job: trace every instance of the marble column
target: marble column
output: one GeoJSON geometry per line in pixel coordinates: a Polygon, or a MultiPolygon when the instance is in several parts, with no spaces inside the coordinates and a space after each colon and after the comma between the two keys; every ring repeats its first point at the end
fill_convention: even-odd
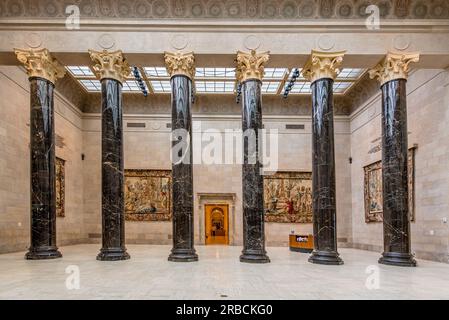
{"type": "Polygon", "coordinates": [[[253,49],[250,53],[238,52],[236,61],[237,63],[236,73],[237,79],[242,85],[242,120],[243,142],[242,191],[243,215],[243,249],[240,259],[241,262],[252,263],[269,263],[270,260],[266,253],[265,246],[264,221],[263,190],[263,181],[262,166],[259,155],[262,154],[259,145],[262,145],[260,134],[262,127],[262,101],[261,92],[262,80],[264,73],[264,64],[268,61],[269,57],[268,52],[257,54],[253,49]]]}
{"type": "Polygon", "coordinates": [[[410,225],[408,201],[408,143],[406,93],[406,80],[408,76],[410,62],[419,62],[419,54],[388,53],[382,62],[370,71],[370,76],[378,79],[381,85],[382,97],[382,172],[384,251],[378,263],[389,265],[415,267],[416,262],[411,252],[410,225]]]}
{"type": "Polygon", "coordinates": [[[344,52],[324,52],[312,51],[311,56],[302,71],[305,78],[311,82],[312,98],[312,201],[313,217],[314,249],[309,259],[311,263],[331,265],[340,265],[344,262],[339,256],[337,248],[336,196],[335,177],[334,133],[333,110],[333,86],[334,80],[340,71],[339,68],[343,60],[344,52]]]}
{"type": "Polygon", "coordinates": [[[93,68],[98,78],[101,78],[102,110],[102,146],[101,150],[102,156],[102,248],[97,256],[97,260],[108,261],[126,260],[130,258],[125,246],[124,194],[124,170],[123,147],[122,100],[122,84],[126,77],[130,72],[130,67],[126,61],[121,51],[110,52],[106,51],[98,52],[90,50],[89,53],[94,64],[93,68]]]}
{"type": "Polygon", "coordinates": [[[193,53],[183,53],[179,52],[173,53],[166,52],[164,57],[167,70],[171,77],[172,132],[172,181],[173,203],[173,247],[168,258],[169,261],[178,262],[186,262],[199,261],[194,246],[194,230],[193,217],[194,213],[193,190],[193,175],[192,166],[193,162],[192,145],[192,126],[191,103],[192,82],[195,74],[194,57],[193,53]]]}
{"type": "Polygon", "coordinates": [[[14,49],[18,59],[26,68],[30,83],[30,183],[31,215],[30,230],[31,244],[25,258],[30,260],[59,258],[63,257],[56,245],[56,198],[55,149],[54,104],[54,84],[57,79],[63,77],[65,73],[64,67],[55,59],[51,55],[47,49],[31,50],[14,49]]]}

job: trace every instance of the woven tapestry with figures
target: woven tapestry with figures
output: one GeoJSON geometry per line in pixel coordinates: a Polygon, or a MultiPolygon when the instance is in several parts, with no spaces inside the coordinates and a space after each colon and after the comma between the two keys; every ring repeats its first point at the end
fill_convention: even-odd
{"type": "Polygon", "coordinates": [[[55,186],[56,194],[56,216],[59,217],[65,217],[65,160],[64,160],[60,158],[56,157],[55,162],[55,166],[56,182],[55,186]]]}
{"type": "Polygon", "coordinates": [[[149,170],[125,169],[125,216],[126,220],[135,221],[170,221],[172,217],[171,170],[149,170]]]}
{"type": "MultiPolygon", "coordinates": [[[[383,222],[383,201],[382,178],[382,164],[381,160],[364,167],[364,191],[365,213],[365,223],[379,222],[383,222]]],[[[410,219],[411,223],[415,221],[415,189],[414,182],[415,178],[414,174],[415,166],[414,160],[415,154],[415,148],[409,148],[408,153],[408,202],[410,219]]]]}
{"type": "Polygon", "coordinates": [[[264,177],[264,200],[265,222],[292,223],[312,223],[312,176],[311,172],[278,172],[274,174],[264,177]]]}

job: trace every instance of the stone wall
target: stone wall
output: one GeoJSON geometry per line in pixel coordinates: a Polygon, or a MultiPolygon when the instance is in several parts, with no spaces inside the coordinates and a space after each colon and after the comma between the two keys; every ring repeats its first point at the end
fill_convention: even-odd
{"type": "MultiPolygon", "coordinates": [[[[138,115],[124,114],[124,147],[125,169],[171,169],[170,158],[170,129],[165,125],[171,122],[169,115],[138,115]],[[127,128],[127,122],[145,123],[146,128],[127,128]]],[[[198,201],[198,194],[209,193],[227,194],[231,193],[235,194],[235,210],[230,227],[230,243],[234,245],[242,245],[242,241],[241,164],[207,164],[201,163],[193,166],[195,204],[194,208],[195,240],[196,244],[204,244],[204,213],[198,201]]],[[[85,117],[83,139],[85,159],[84,163],[85,195],[84,205],[86,228],[91,242],[99,242],[101,238],[101,190],[100,169],[101,123],[99,114],[92,114],[85,117]]],[[[279,129],[279,171],[311,171],[311,121],[309,116],[293,116],[289,117],[267,116],[264,120],[265,129],[279,129]],[[285,129],[285,124],[305,124],[304,130],[285,129]]],[[[351,238],[351,223],[350,172],[349,161],[350,149],[349,122],[347,117],[337,116],[335,121],[336,143],[338,230],[338,238],[345,247],[351,238]]],[[[171,222],[162,222],[126,221],[126,237],[128,243],[140,243],[171,244],[171,222]]],[[[194,140],[193,145],[194,157],[202,153],[207,142],[203,142],[201,148],[197,137],[206,130],[215,129],[223,133],[225,129],[241,129],[241,115],[227,115],[210,117],[206,115],[193,113],[194,140]]],[[[305,224],[266,223],[266,237],[268,246],[287,245],[290,231],[305,233],[312,233],[312,224],[305,224]]]]}
{"type": "MultiPolygon", "coordinates": [[[[23,251],[29,246],[30,220],[30,165],[29,142],[29,119],[30,112],[29,83],[26,75],[23,70],[17,67],[0,67],[0,96],[4,98],[0,99],[0,143],[1,147],[0,156],[0,194],[0,252],[23,251]]],[[[81,159],[82,147],[82,123],[81,114],[63,97],[56,92],[54,102],[55,106],[56,148],[56,156],[66,160],[65,167],[65,217],[57,219],[57,245],[64,245],[85,242],[87,238],[83,225],[84,214],[82,193],[83,187],[82,163],[81,159]]]]}
{"type": "MultiPolygon", "coordinates": [[[[417,144],[415,156],[415,211],[416,221],[411,224],[412,252],[416,253],[417,258],[427,259],[448,262],[449,246],[449,232],[448,223],[444,223],[444,219],[448,219],[449,205],[449,129],[447,125],[449,118],[449,72],[442,70],[418,70],[411,75],[407,84],[409,147],[417,144]]],[[[351,154],[353,161],[351,168],[352,212],[352,221],[353,247],[381,252],[383,248],[383,231],[381,223],[374,223],[366,224],[364,218],[364,174],[363,167],[381,159],[381,150],[376,151],[381,142],[381,101],[379,92],[367,100],[363,106],[351,115],[351,154]]]]}

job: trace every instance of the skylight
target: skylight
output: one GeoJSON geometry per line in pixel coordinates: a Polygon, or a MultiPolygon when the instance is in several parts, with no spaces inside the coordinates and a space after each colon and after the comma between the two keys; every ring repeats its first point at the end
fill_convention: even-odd
{"type": "MultiPolygon", "coordinates": [[[[356,83],[359,78],[363,75],[366,69],[354,68],[343,68],[335,80],[333,88],[335,94],[344,94],[350,87],[356,83]]],[[[303,70],[299,67],[300,74],[290,92],[292,94],[311,94],[311,84],[303,77],[301,71],[303,70]]],[[[291,78],[293,73],[294,67],[290,72],[286,83],[282,91],[283,93],[288,82],[291,78]]]]}
{"type": "Polygon", "coordinates": [[[351,68],[343,68],[340,73],[337,77],[337,79],[357,79],[364,73],[365,69],[351,68]]]}
{"type": "Polygon", "coordinates": [[[334,93],[344,93],[352,84],[352,82],[342,82],[336,81],[337,82],[334,82],[333,90],[334,88],[334,93]]]}
{"type": "Polygon", "coordinates": [[[101,90],[101,84],[99,80],[92,80],[82,79],[78,81],[81,83],[81,84],[87,91],[92,92],[100,92],[101,90]]]}
{"type": "Polygon", "coordinates": [[[196,88],[196,92],[201,93],[231,93],[234,91],[235,83],[234,81],[195,81],[196,88]]]}
{"type": "MultiPolygon", "coordinates": [[[[297,81],[292,88],[290,92],[290,93],[295,94],[311,94],[311,86],[310,82],[301,81],[297,81]]],[[[352,86],[353,82],[348,81],[342,82],[344,81],[335,81],[333,87],[334,93],[338,94],[342,94],[351,86],[352,86]]],[[[285,89],[286,84],[283,88],[285,89]]]]}
{"type": "MultiPolygon", "coordinates": [[[[141,90],[139,86],[135,80],[128,80],[123,83],[123,86],[122,91],[127,92],[140,92],[141,90]]],[[[147,90],[146,84],[145,87],[147,90]]]]}
{"type": "Polygon", "coordinates": [[[288,69],[286,68],[265,68],[264,80],[267,79],[279,79],[279,80],[283,79],[286,74],[288,73],[288,69]]]}
{"type": "Polygon", "coordinates": [[[262,88],[261,89],[262,93],[268,93],[273,94],[277,93],[278,89],[280,85],[280,82],[266,81],[265,80],[262,84],[262,88]]]}
{"type": "Polygon", "coordinates": [[[171,88],[170,81],[168,80],[150,80],[150,84],[153,90],[153,92],[158,93],[167,93],[171,92],[171,88]]]}
{"type": "Polygon", "coordinates": [[[168,73],[165,67],[144,67],[145,75],[146,73],[147,77],[169,77],[168,73]]]}
{"type": "Polygon", "coordinates": [[[212,68],[208,67],[210,68],[196,68],[195,78],[218,78],[235,79],[235,68],[226,68],[222,67],[218,68],[212,68]]]}
{"type": "Polygon", "coordinates": [[[66,69],[75,77],[82,77],[84,76],[89,77],[93,77],[95,76],[91,69],[87,66],[67,66],[66,69]]]}
{"type": "Polygon", "coordinates": [[[197,93],[233,93],[235,86],[235,68],[219,67],[205,67],[203,68],[196,68],[195,77],[195,88],[197,93]]]}
{"type": "Polygon", "coordinates": [[[311,93],[311,89],[310,84],[309,82],[298,81],[297,83],[296,81],[290,92],[293,93],[297,93],[304,94],[311,93]]]}
{"type": "MultiPolygon", "coordinates": [[[[197,93],[212,94],[230,94],[234,93],[236,85],[235,72],[235,68],[227,67],[198,67],[195,71],[194,85],[197,93]]],[[[164,66],[146,66],[138,68],[147,91],[151,93],[171,93],[170,76],[164,66]]],[[[263,94],[282,94],[285,88],[292,76],[294,68],[284,68],[276,67],[274,68],[266,68],[262,82],[262,86],[261,90],[263,94]]],[[[82,86],[88,92],[101,92],[101,84],[92,70],[90,66],[65,66],[69,72],[82,86]]],[[[344,94],[364,73],[366,69],[356,68],[343,68],[334,83],[334,93],[339,94],[344,94]]],[[[311,94],[310,83],[300,74],[290,92],[290,94],[311,94]]],[[[123,85],[123,93],[139,93],[141,90],[138,84],[135,80],[132,71],[123,85]]]]}

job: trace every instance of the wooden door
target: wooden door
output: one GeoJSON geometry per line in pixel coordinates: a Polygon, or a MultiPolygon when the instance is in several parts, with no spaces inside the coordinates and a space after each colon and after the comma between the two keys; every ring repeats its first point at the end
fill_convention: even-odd
{"type": "Polygon", "coordinates": [[[229,244],[228,211],[228,204],[219,204],[215,205],[211,204],[205,204],[205,233],[206,245],[220,244],[225,245],[229,244]]]}

